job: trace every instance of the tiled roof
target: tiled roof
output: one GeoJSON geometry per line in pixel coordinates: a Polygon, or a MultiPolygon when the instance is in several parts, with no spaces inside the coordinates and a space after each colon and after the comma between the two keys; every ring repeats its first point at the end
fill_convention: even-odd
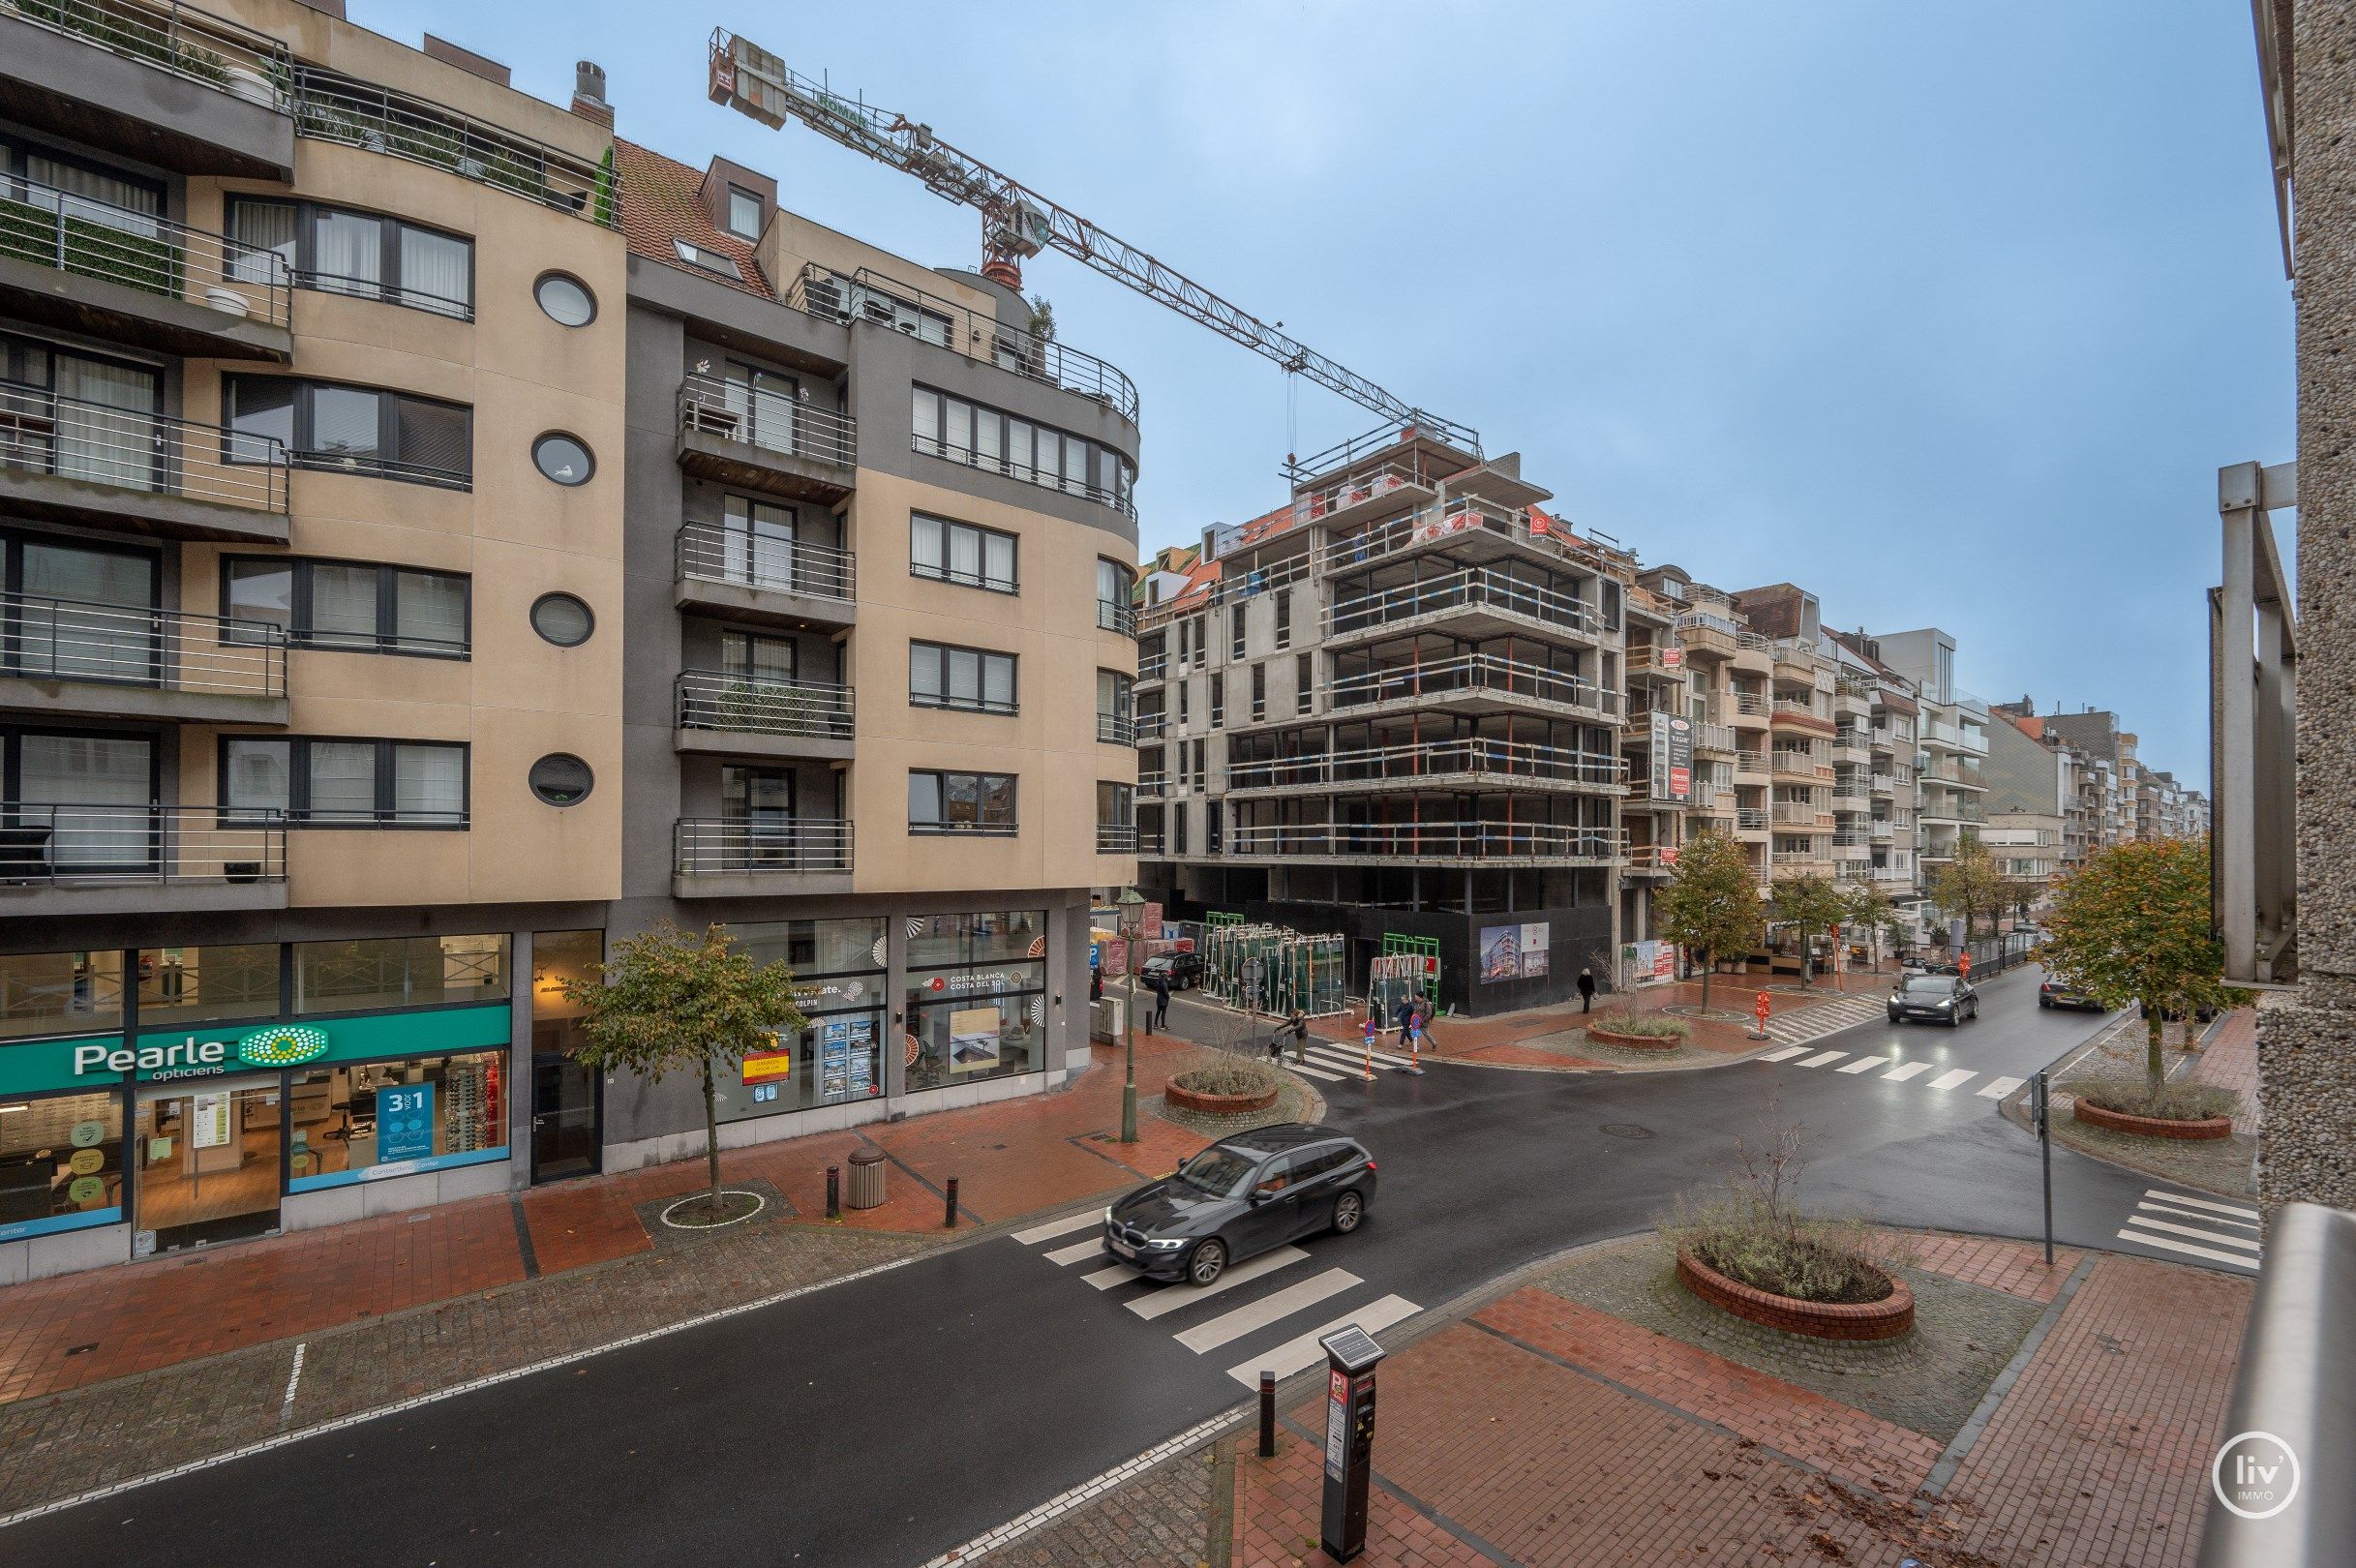
{"type": "Polygon", "coordinates": [[[713,226],[701,204],[702,171],[617,136],[615,143],[617,168],[619,175],[621,226],[629,253],[767,299],[775,297],[756,259],[753,244],[713,226]],[[732,258],[743,274],[742,281],[680,260],[674,242],[679,240],[732,258]]]}

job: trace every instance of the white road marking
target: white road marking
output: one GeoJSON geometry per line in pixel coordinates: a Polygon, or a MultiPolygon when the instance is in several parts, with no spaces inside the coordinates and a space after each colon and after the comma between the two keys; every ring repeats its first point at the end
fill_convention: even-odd
{"type": "Polygon", "coordinates": [[[1102,1208],[1090,1208],[1079,1213],[1013,1233],[1012,1239],[1027,1247],[1102,1222],[1102,1208]]]}
{"type": "Polygon", "coordinates": [[[1790,1045],[1762,1054],[1759,1059],[1767,1062],[1779,1062],[1803,1054],[1808,1048],[1804,1045],[1790,1045]]]}
{"type": "Polygon", "coordinates": [[[1143,1278],[1142,1271],[1131,1264],[1116,1262],[1102,1270],[1083,1276],[1082,1281],[1101,1291],[1107,1290],[1121,1284],[1143,1278]]]}
{"type": "Polygon", "coordinates": [[[298,1342],[292,1358],[290,1373],[282,1402],[279,1423],[280,1429],[284,1429],[290,1423],[293,1404],[298,1391],[307,1346],[306,1342],[298,1342]]]}
{"type": "Polygon", "coordinates": [[[2149,1200],[2137,1203],[2138,1209],[2169,1214],[2188,1219],[2198,1220],[2208,1224],[2232,1226],[2238,1229],[2256,1231],[2259,1227],[2255,1221],[2237,1221],[2204,1213],[2198,1210],[2149,1200]]]}
{"type": "Polygon", "coordinates": [[[1978,1075],[1975,1070],[1958,1069],[1947,1072],[1927,1084],[1930,1089],[1941,1091],[1951,1091],[1978,1075]]]}
{"type": "Polygon", "coordinates": [[[2261,1243],[2253,1240],[2225,1235],[2166,1221],[2146,1218],[2139,1214],[2129,1218],[2128,1224],[2183,1236],[2243,1250],[2254,1253],[2261,1251],[2261,1243]]]}
{"type": "Polygon", "coordinates": [[[1085,1241],[1041,1254],[1059,1266],[1066,1266],[1083,1259],[1104,1255],[1101,1237],[1092,1237],[1085,1241]]]}
{"type": "Polygon", "coordinates": [[[1310,1077],[1329,1081],[1342,1081],[1343,1074],[1295,1061],[1284,1064],[1288,1070],[1310,1077]]]}
{"type": "Polygon", "coordinates": [[[2118,1239],[2212,1260],[2254,1271],[2258,1266],[2256,1260],[2245,1256],[2170,1240],[2165,1237],[2142,1234],[2135,1231],[2123,1229],[2118,1234],[2118,1239]]]}
{"type": "Polygon", "coordinates": [[[1905,1081],[1930,1070],[1934,1064],[1927,1062],[1911,1062],[1895,1068],[1882,1076],[1888,1081],[1905,1081]]]}
{"type": "Polygon", "coordinates": [[[2148,1189],[2144,1196],[2169,1202],[2188,1205],[2253,1221],[2260,1220],[2261,1216],[2257,1210],[2176,1192],[2148,1189]]]}
{"type": "Polygon", "coordinates": [[[1977,1091],[1978,1097],[2001,1100],[2014,1092],[2025,1080],[2019,1077],[2000,1077],[1977,1091]]]}
{"type": "MultiPolygon", "coordinates": [[[[1361,1050],[1354,1050],[1344,1047],[1313,1045],[1307,1050],[1311,1058],[1328,1065],[1343,1067],[1362,1075],[1366,1065],[1366,1054],[1361,1050]]],[[[1391,1058],[1378,1051],[1374,1058],[1377,1067],[1404,1068],[1406,1064],[1405,1058],[1391,1058]]]]}
{"type": "Polygon", "coordinates": [[[1310,1255],[1298,1247],[1282,1247],[1224,1271],[1210,1286],[1197,1287],[1186,1282],[1169,1285],[1125,1304],[1130,1312],[1149,1320],[1182,1309],[1286,1266],[1310,1255]]]}
{"type": "Polygon", "coordinates": [[[1857,1061],[1843,1066],[1835,1070],[1838,1073],[1851,1074],[1864,1072],[1876,1068],[1888,1067],[1896,1058],[1861,1057],[1857,1061]]]}
{"type": "Polygon", "coordinates": [[[1848,1056],[1848,1052],[1841,1050],[1828,1050],[1794,1064],[1797,1068],[1807,1069],[1817,1068],[1848,1056]]]}
{"type": "Polygon", "coordinates": [[[1371,1335],[1408,1318],[1421,1310],[1416,1304],[1396,1295],[1387,1295],[1356,1312],[1338,1318],[1228,1370],[1229,1375],[1248,1388],[1256,1388],[1260,1371],[1273,1372],[1281,1380],[1313,1366],[1324,1353],[1317,1340],[1353,1324],[1371,1335]]]}
{"type": "Polygon", "coordinates": [[[1222,1344],[1227,1343],[1363,1282],[1359,1277],[1345,1270],[1333,1269],[1233,1310],[1172,1338],[1198,1355],[1222,1344]]]}

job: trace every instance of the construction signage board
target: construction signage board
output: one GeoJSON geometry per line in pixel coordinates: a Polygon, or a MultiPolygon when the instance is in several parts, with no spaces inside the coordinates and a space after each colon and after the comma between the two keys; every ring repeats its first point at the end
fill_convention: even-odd
{"type": "Polygon", "coordinates": [[[1655,710],[1651,719],[1651,739],[1652,797],[1686,804],[1692,800],[1693,748],[1693,727],[1691,719],[1655,710]]]}

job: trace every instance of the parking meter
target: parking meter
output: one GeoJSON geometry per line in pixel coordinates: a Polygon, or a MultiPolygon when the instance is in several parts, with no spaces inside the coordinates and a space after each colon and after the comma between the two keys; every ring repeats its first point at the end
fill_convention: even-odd
{"type": "Polygon", "coordinates": [[[1352,1325],[1319,1340],[1328,1356],[1329,1379],[1321,1532],[1321,1549],[1337,1562],[1349,1562],[1364,1551],[1367,1529],[1369,1482],[1375,1409],[1375,1367],[1386,1353],[1362,1328],[1352,1325]]]}

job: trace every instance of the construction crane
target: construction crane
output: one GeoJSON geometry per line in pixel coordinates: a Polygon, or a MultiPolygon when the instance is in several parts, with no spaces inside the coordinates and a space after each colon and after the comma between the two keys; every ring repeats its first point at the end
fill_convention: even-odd
{"type": "Polygon", "coordinates": [[[979,210],[983,224],[984,275],[1018,289],[1021,260],[1049,248],[1071,256],[1403,427],[1413,427],[1478,456],[1478,433],[1411,405],[1187,278],[1158,259],[935,136],[930,127],[838,96],[826,85],[796,74],[777,56],[724,29],[714,28],[710,45],[710,97],[774,130],[793,117],[832,140],[917,178],[934,194],[979,210]]]}

